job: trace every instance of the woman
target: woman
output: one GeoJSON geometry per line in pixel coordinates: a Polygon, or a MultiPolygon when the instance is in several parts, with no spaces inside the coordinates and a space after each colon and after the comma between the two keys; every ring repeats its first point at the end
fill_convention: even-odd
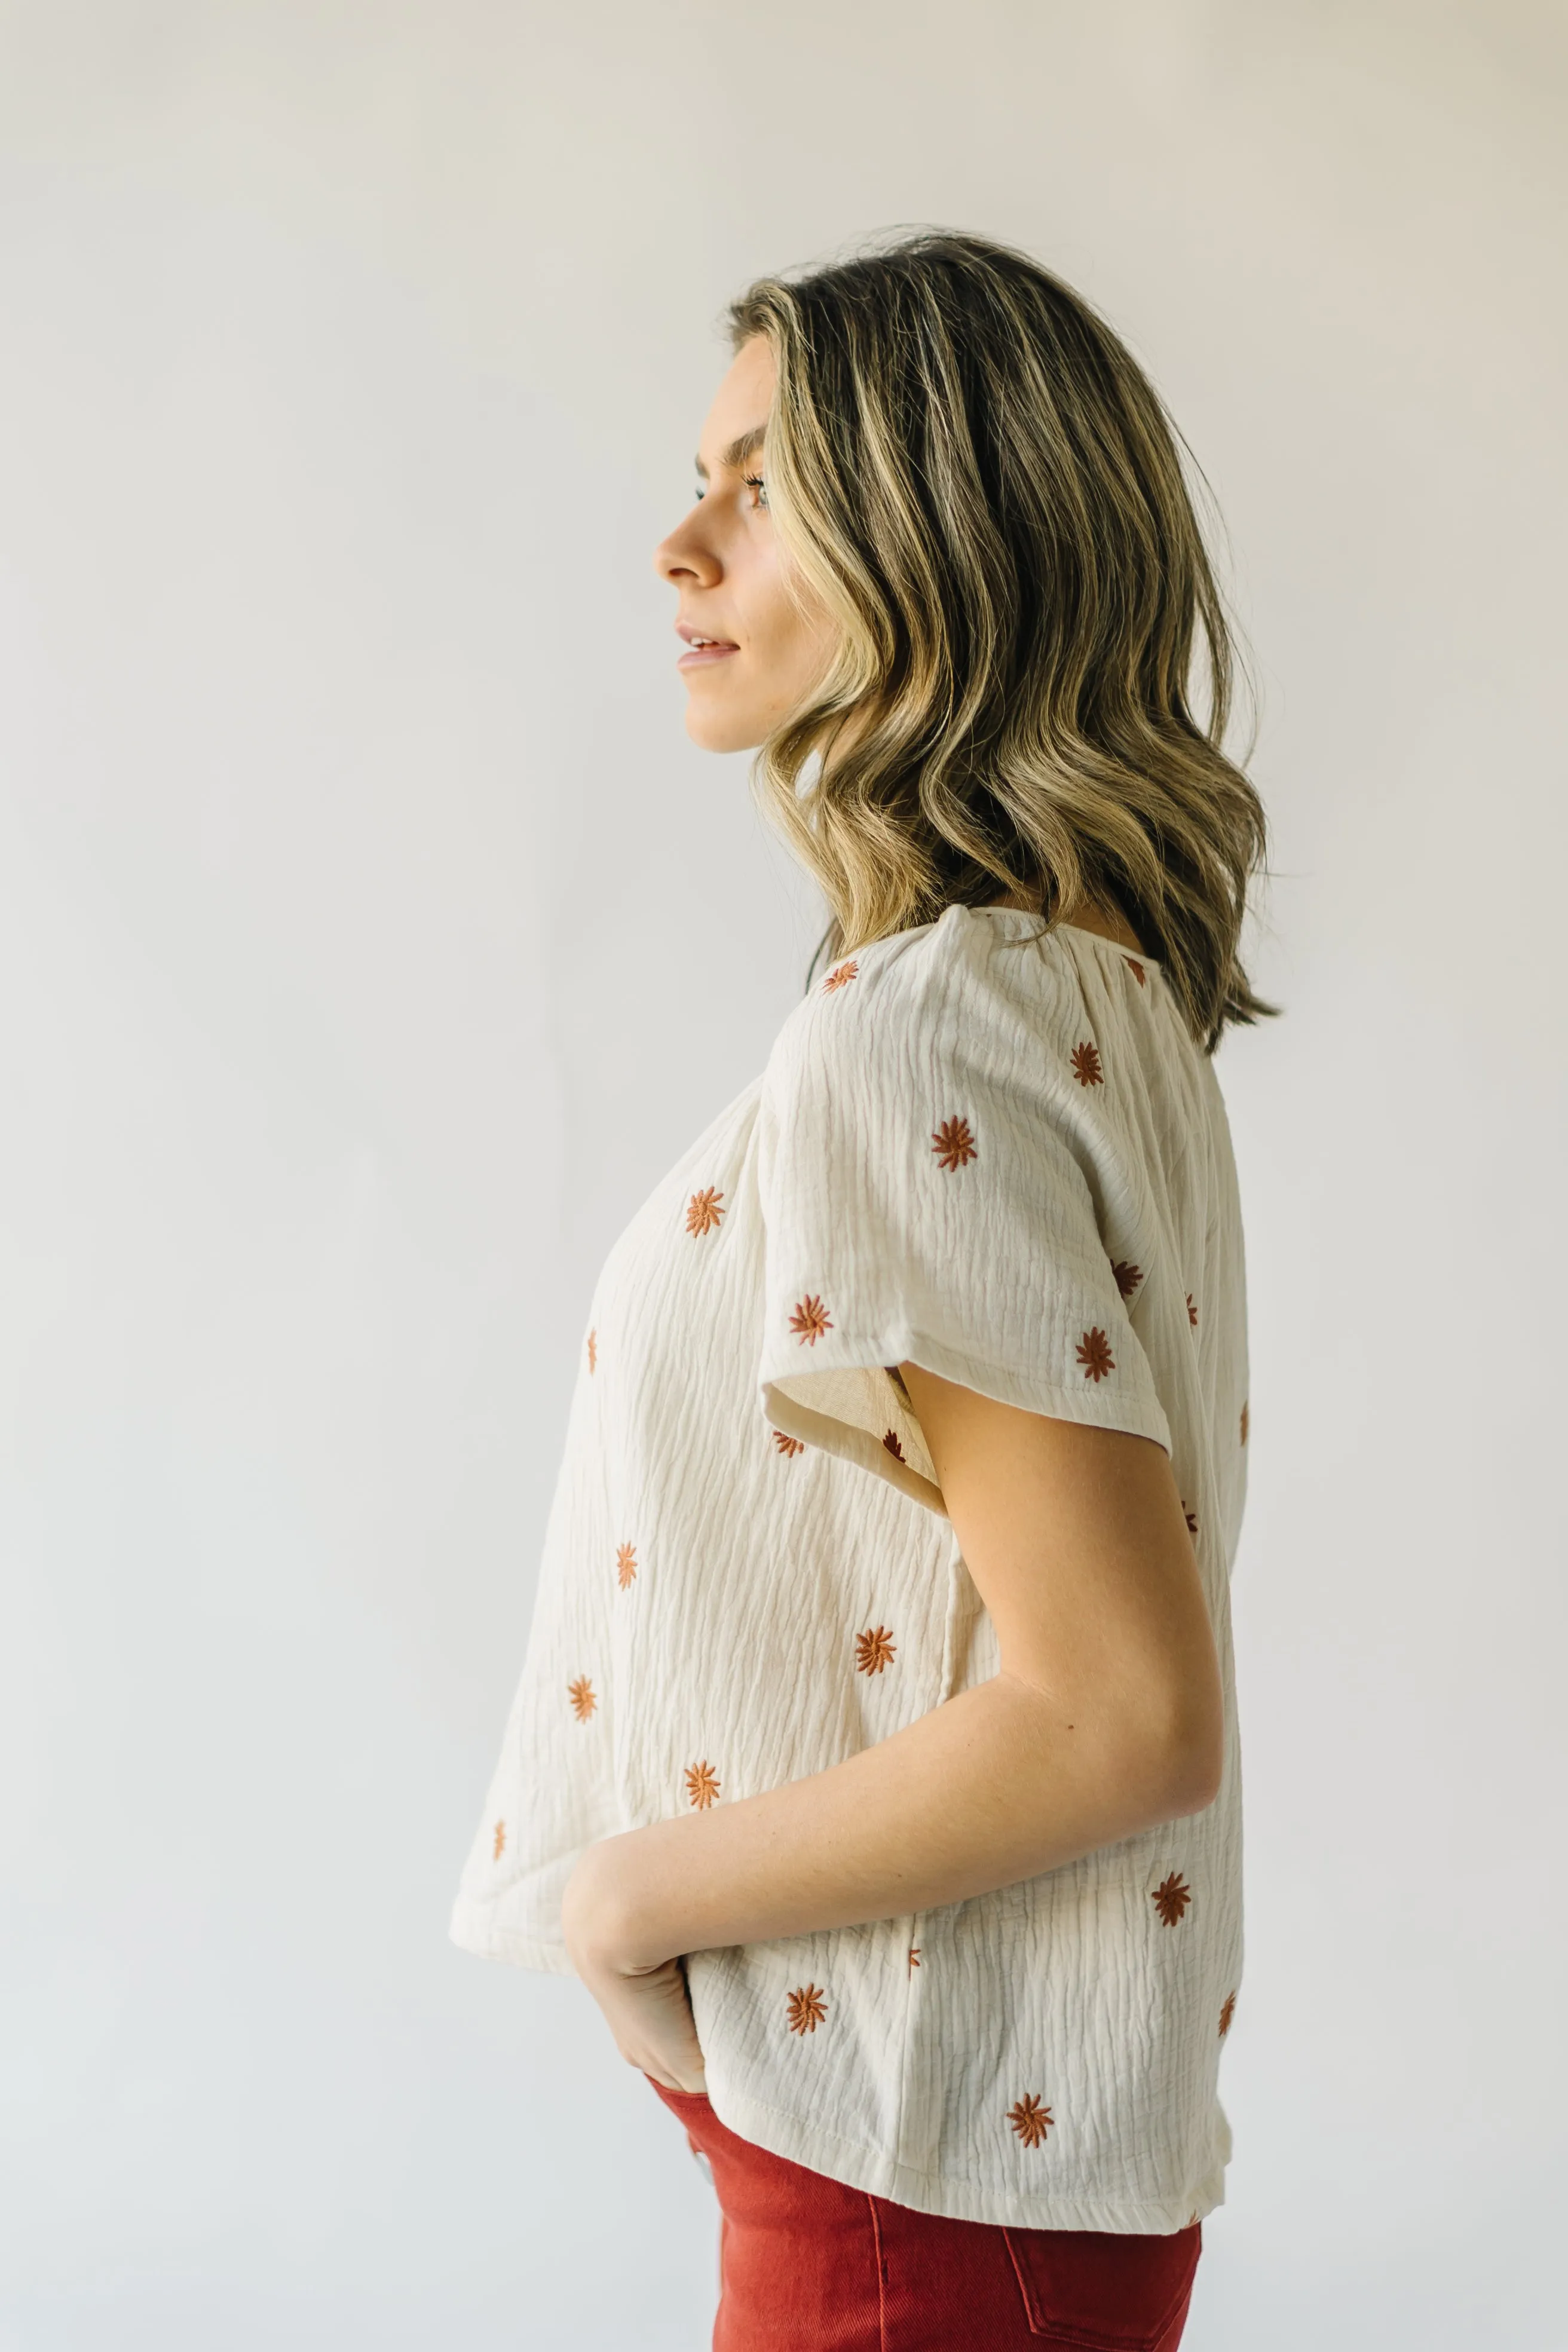
{"type": "Polygon", "coordinates": [[[1265,828],[1254,789],[1221,751],[1232,656],[1171,426],[1135,362],[1080,299],[1022,255],[970,236],[931,234],[743,295],[730,313],[733,359],[702,431],[698,500],[656,556],[677,595],[690,735],[715,751],[756,746],[768,810],[823,889],[834,921],[763,1071],[700,1134],[610,1251],[590,1307],[522,1680],[452,1926],[465,1948],[526,1966],[575,1971],[712,2172],[722,2213],[718,2352],[1066,2343],[1169,2352],[1182,2336],[1205,2214],[1221,2200],[1229,2139],[1215,2078],[1240,1980],[1239,1790],[1226,1586],[1243,1507],[1247,1418],[1242,1238],[1227,1126],[1210,1057],[1226,1024],[1259,1015],[1236,950],[1265,828]]]}

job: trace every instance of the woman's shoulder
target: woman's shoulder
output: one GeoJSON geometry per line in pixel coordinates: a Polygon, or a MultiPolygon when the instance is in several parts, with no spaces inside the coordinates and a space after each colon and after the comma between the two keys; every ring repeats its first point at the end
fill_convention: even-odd
{"type": "Polygon", "coordinates": [[[1038,922],[1020,910],[977,908],[953,904],[936,919],[847,951],[830,965],[787,1016],[775,1041],[769,1067],[852,1061],[858,1069],[899,1060],[926,1045],[961,1053],[989,1037],[1016,1035],[1021,1043],[1071,1027],[1080,983],[1069,947],[1059,930],[1040,936],[1038,922]]]}

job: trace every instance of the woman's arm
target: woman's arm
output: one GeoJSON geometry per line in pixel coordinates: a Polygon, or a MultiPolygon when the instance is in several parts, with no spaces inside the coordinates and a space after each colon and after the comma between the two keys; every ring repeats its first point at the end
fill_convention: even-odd
{"type": "Polygon", "coordinates": [[[1164,1451],[1145,1438],[1053,1420],[1001,1403],[908,1362],[901,1364],[966,1565],[997,1630],[1000,1672],[846,1761],[763,1793],[601,1841],[584,1853],[565,1891],[563,1925],[574,1963],[605,2007],[626,2056],[658,2075],[662,2068],[626,2046],[615,1982],[658,1977],[669,1992],[671,1962],[689,1951],[786,1937],[943,1906],[1022,1880],[1213,1801],[1223,1765],[1222,1691],[1213,1637],[1181,1500],[1164,1451]]]}

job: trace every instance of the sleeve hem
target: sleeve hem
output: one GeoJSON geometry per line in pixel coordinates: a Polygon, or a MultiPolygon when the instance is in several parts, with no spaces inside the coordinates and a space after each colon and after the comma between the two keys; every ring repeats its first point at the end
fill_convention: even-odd
{"type": "Polygon", "coordinates": [[[1169,1455],[1173,1450],[1167,1419],[1157,1399],[1129,1395],[1123,1391],[1099,1393],[1088,1387],[1082,1390],[1020,1376],[1008,1367],[969,1357],[948,1344],[914,1335],[910,1344],[900,1348],[896,1360],[909,1360],[993,1398],[1048,1417],[1151,1438],[1169,1455]]]}
{"type": "Polygon", "coordinates": [[[971,1357],[947,1343],[906,1328],[875,1342],[840,1339],[832,1360],[814,1367],[761,1368],[760,1379],[763,1408],[775,1423],[808,1443],[816,1442],[885,1476],[946,1517],[939,1487],[888,1453],[868,1432],[818,1412],[805,1402],[815,1374],[886,1368],[889,1363],[908,1360],[1002,1402],[1050,1418],[1147,1437],[1171,1456],[1173,1450],[1167,1418],[1156,1397],[1130,1394],[1124,1390],[1097,1393],[1022,1375],[1008,1366],[971,1357]],[[784,1412],[817,1425],[815,1431],[784,1421],[784,1412]]]}

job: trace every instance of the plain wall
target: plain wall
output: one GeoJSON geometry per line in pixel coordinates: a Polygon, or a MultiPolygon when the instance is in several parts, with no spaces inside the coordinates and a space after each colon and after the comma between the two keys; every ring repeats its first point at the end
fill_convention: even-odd
{"type": "Polygon", "coordinates": [[[753,812],[745,761],[690,746],[653,546],[688,504],[696,434],[725,359],[714,321],[746,278],[891,225],[941,222],[1022,242],[1100,304],[1152,372],[1216,490],[1264,699],[1255,770],[1275,827],[1254,975],[1287,1014],[1221,1049],[1248,1218],[1253,1486],[1236,1584],[1248,1830],[1248,1966],[1222,2081],[1237,2145],[1186,2337],[1193,2352],[1549,2352],[1568,2343],[1554,2255],[1564,2197],[1563,1259],[1563,16],[1543,1],[1220,0],[488,5],[481,0],[42,0],[0,8],[0,1308],[4,1930],[0,2340],[8,2352],[235,2352],[351,2344],[668,2352],[706,2343],[717,2261],[711,2191],[578,1984],[477,1963],[447,1943],[447,1916],[520,1664],[577,1345],[599,1261],[657,1178],[754,1071],[801,989],[821,907],[753,812]]]}

